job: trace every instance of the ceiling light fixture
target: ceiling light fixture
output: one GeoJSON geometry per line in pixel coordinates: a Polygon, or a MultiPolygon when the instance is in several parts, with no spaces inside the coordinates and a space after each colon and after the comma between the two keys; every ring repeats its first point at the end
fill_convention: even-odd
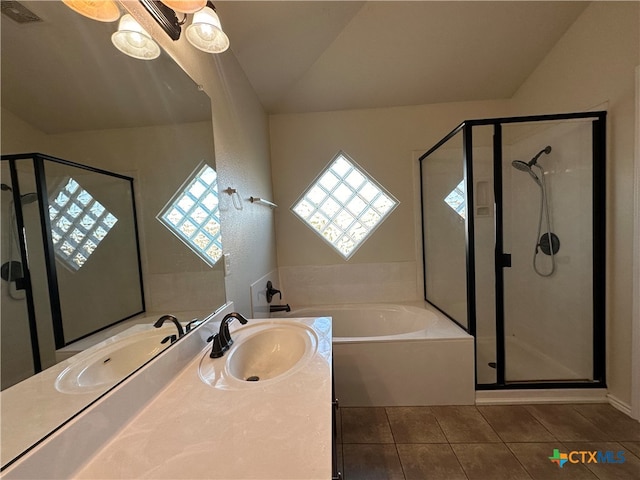
{"type": "Polygon", "coordinates": [[[229,48],[229,39],[222,29],[220,20],[211,1],[201,0],[140,0],[140,2],[162,28],[174,41],[179,39],[183,25],[187,22],[187,14],[194,13],[191,23],[186,29],[186,38],[195,47],[208,53],[221,53],[229,48]],[[185,15],[182,20],[178,20],[174,10],[181,12],[185,15]]]}
{"type": "Polygon", "coordinates": [[[160,48],[152,38],[130,14],[124,14],[120,20],[117,31],[111,36],[112,42],[117,49],[126,54],[134,58],[146,60],[151,60],[157,58],[160,54],[160,48]]]}
{"type": "Polygon", "coordinates": [[[91,19],[103,22],[114,22],[120,18],[120,11],[115,1],[111,0],[61,0],[64,4],[76,12],[91,19]]]}
{"type": "Polygon", "coordinates": [[[226,51],[229,46],[229,39],[222,29],[221,23],[213,5],[210,1],[206,6],[194,14],[192,22],[186,29],[187,40],[195,47],[207,53],[220,53],[226,51]]]}

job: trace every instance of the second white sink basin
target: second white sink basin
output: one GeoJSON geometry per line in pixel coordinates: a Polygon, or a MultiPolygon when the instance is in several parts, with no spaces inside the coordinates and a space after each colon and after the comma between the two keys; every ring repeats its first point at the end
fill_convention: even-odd
{"type": "Polygon", "coordinates": [[[201,379],[209,385],[220,388],[247,387],[273,381],[294,372],[304,365],[306,360],[312,357],[317,349],[317,338],[315,332],[307,324],[289,321],[274,322],[270,321],[252,324],[239,328],[231,334],[234,342],[229,351],[221,358],[211,359],[207,350],[200,363],[199,374],[201,379]]]}
{"type": "Polygon", "coordinates": [[[100,347],[87,350],[71,358],[69,366],[60,373],[55,382],[55,388],[62,393],[87,393],[105,389],[116,384],[167,347],[170,343],[161,344],[162,340],[170,334],[175,332],[175,329],[164,328],[160,329],[151,328],[129,335],[114,342],[110,342],[100,347]]]}

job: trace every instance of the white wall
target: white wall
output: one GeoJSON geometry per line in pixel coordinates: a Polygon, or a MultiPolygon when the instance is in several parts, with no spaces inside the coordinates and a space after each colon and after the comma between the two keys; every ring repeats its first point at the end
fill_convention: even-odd
{"type": "Polygon", "coordinates": [[[640,63],[640,4],[636,2],[594,2],[584,12],[513,97],[513,111],[519,114],[551,113],[569,111],[580,111],[601,108],[608,110],[608,151],[607,186],[608,190],[607,265],[607,337],[608,383],[610,394],[628,406],[631,398],[631,360],[632,286],[633,196],[634,122],[637,105],[634,89],[634,70],[640,63]]]}
{"type": "Polygon", "coordinates": [[[270,116],[272,171],[275,199],[280,207],[276,211],[278,262],[283,292],[291,305],[384,301],[414,301],[422,298],[422,274],[419,247],[421,241],[417,218],[419,207],[416,152],[423,153],[464,119],[500,116],[508,112],[508,102],[491,101],[303,114],[275,115],[270,116]],[[400,204],[347,262],[292,213],[289,208],[339,150],[343,150],[399,200],[400,204]]]}
{"type": "Polygon", "coordinates": [[[183,35],[176,43],[170,40],[138,2],[124,1],[125,5],[161,45],[205,91],[211,99],[216,162],[220,190],[230,187],[237,189],[242,199],[242,211],[231,207],[221,212],[223,244],[225,252],[230,254],[231,273],[225,280],[227,298],[234,301],[237,311],[248,315],[251,311],[250,284],[276,267],[275,238],[272,209],[249,203],[248,198],[254,196],[269,199],[273,197],[270,174],[268,119],[253,89],[231,50],[217,55],[206,54],[192,47],[183,35]]]}

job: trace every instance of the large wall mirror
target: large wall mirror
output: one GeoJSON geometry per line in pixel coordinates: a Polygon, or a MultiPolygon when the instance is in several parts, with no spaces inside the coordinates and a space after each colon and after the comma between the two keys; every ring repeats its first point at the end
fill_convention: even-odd
{"type": "MultiPolygon", "coordinates": [[[[36,151],[71,162],[47,166],[46,176],[48,192],[65,187],[72,178],[111,204],[118,219],[119,232],[131,233],[137,222],[147,312],[160,313],[201,312],[203,316],[225,304],[224,275],[221,262],[205,262],[176,233],[169,230],[157,217],[204,164],[215,171],[210,99],[165,52],[152,62],[129,58],[114,48],[110,39],[118,24],[93,21],[70,10],[62,2],[28,1],[23,5],[40,20],[19,23],[5,15],[5,6],[19,7],[18,2],[4,2],[1,18],[1,152],[4,156],[36,151]],[[121,201],[134,194],[138,218],[122,216],[129,210],[121,201]],[[117,173],[113,178],[103,178],[97,170],[117,173]],[[97,171],[75,169],[70,163],[91,167],[97,171]]],[[[40,374],[30,365],[17,381],[2,390],[2,468],[103,394],[106,390],[63,395],[51,387],[51,398],[34,394],[15,395],[26,382],[48,378],[63,357],[47,350],[40,374]],[[11,408],[20,403],[20,414],[11,408]]],[[[115,321],[145,308],[142,299],[128,297],[132,284],[115,277],[108,269],[118,262],[131,266],[131,277],[137,277],[135,250],[116,248],[110,252],[104,249],[91,261],[93,273],[107,282],[100,290],[112,300],[115,321]],[[119,283],[126,285],[127,294],[116,289],[119,283]]],[[[2,350],[16,341],[17,335],[28,335],[23,292],[15,289],[16,284],[2,279],[2,350]]],[[[2,264],[9,262],[9,238],[16,229],[10,227],[14,197],[9,188],[13,185],[7,162],[2,162],[2,203],[2,264]]],[[[61,288],[63,316],[87,315],[87,311],[79,312],[70,305],[74,295],[87,296],[97,292],[82,291],[84,285],[70,282],[61,288]]],[[[102,327],[81,321],[63,342],[69,346],[102,327]]],[[[18,169],[18,184],[23,195],[32,192],[27,185],[34,163],[25,160],[18,169]]],[[[72,264],[66,267],[57,262],[61,280],[77,279],[72,264]]],[[[2,373],[20,361],[19,356],[2,354],[2,373]]],[[[30,269],[33,286],[46,284],[44,270],[30,269]]],[[[39,208],[35,198],[23,197],[22,210],[39,208]]],[[[58,349],[51,328],[50,349],[58,349]]]]}

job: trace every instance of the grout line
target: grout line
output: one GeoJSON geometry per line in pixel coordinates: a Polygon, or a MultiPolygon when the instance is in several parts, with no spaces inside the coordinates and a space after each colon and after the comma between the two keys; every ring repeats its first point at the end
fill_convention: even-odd
{"type": "Polygon", "coordinates": [[[388,412],[386,407],[384,407],[384,411],[386,420],[387,420],[387,424],[391,433],[392,437],[394,443],[393,443],[397,458],[400,465],[403,477],[406,480],[406,475],[403,463],[402,462],[398,449],[397,442],[395,438],[389,417],[388,412]]]}
{"type": "Polygon", "coordinates": [[[461,462],[453,447],[449,442],[448,445],[456,460],[466,478],[469,479],[469,476],[467,472],[461,462]]]}
{"type": "MultiPolygon", "coordinates": [[[[506,443],[504,440],[489,421],[482,413],[478,408],[479,407],[475,406],[474,407],[476,411],[480,416],[487,424],[489,427],[495,434],[500,440],[502,444],[506,443]]],[[[486,442],[489,443],[491,442],[486,442]]]]}
{"type": "MultiPolygon", "coordinates": [[[[571,404],[570,406],[572,410],[576,412],[576,413],[587,421],[597,430],[604,434],[604,438],[610,438],[608,439],[615,438],[615,436],[610,434],[608,434],[610,433],[603,430],[591,420],[591,418],[587,416],[577,409],[575,404],[571,404]]],[[[617,441],[615,440],[603,440],[606,441],[617,441]]]]}

